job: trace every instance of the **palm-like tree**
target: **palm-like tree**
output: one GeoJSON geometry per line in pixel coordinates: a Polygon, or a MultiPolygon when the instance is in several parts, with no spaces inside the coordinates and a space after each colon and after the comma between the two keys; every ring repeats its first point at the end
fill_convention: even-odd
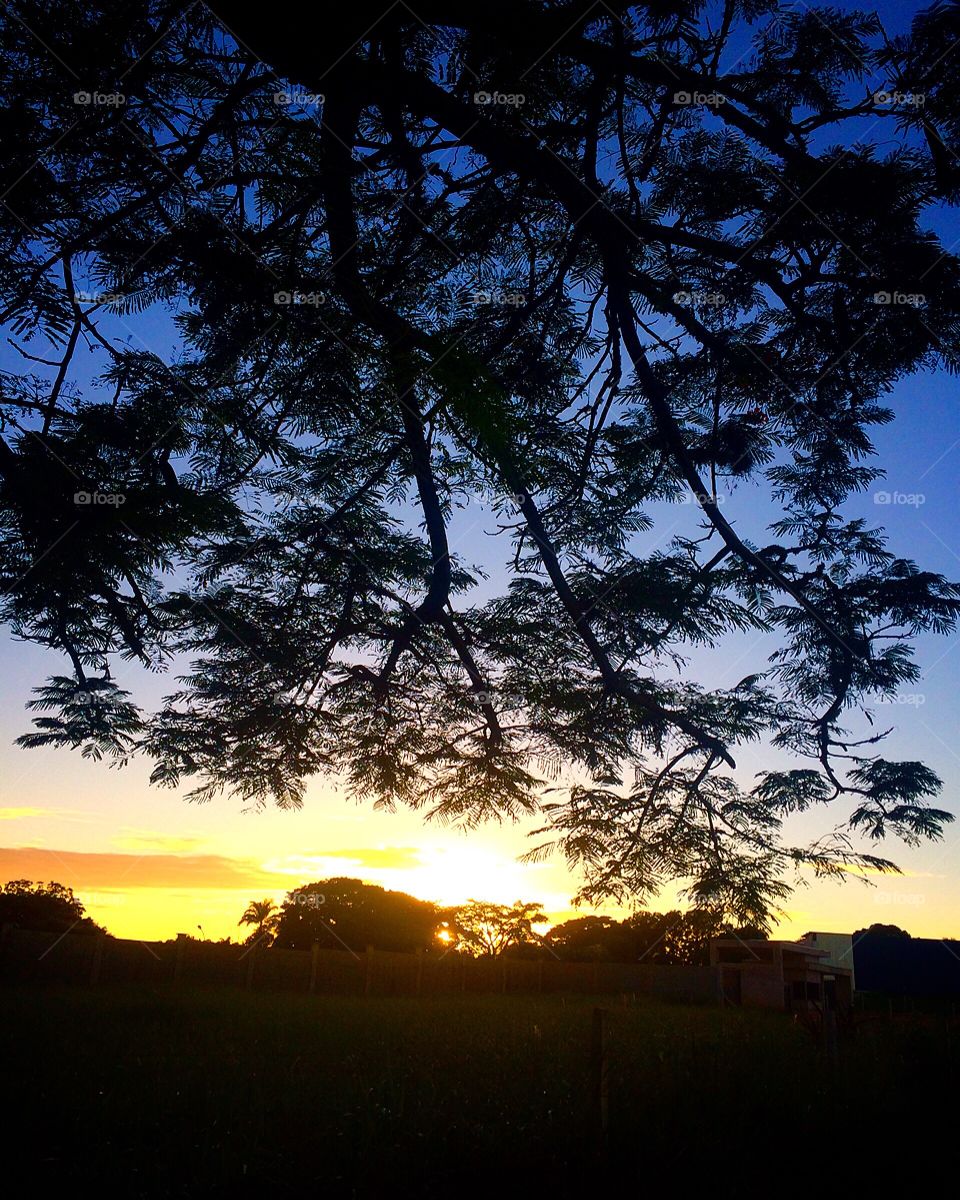
{"type": "Polygon", "coordinates": [[[256,926],[247,940],[254,942],[271,936],[275,933],[279,918],[277,907],[273,900],[269,898],[254,900],[249,903],[238,924],[256,926]]]}

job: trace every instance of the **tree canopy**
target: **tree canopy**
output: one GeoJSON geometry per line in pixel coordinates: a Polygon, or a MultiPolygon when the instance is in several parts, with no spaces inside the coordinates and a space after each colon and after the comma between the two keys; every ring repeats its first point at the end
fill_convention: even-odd
{"type": "Polygon", "coordinates": [[[959,365],[960,263],[931,229],[931,215],[960,196],[958,59],[941,51],[960,34],[957,5],[939,2],[896,38],[865,13],[741,0],[717,4],[509,0],[350,4],[324,13],[323,39],[305,35],[296,6],[24,0],[1,15],[3,100],[0,307],[19,357],[1,379],[0,572],[4,616],[17,636],[60,651],[69,665],[38,688],[27,746],[67,745],[120,763],[147,754],[156,783],[296,806],[310,776],[335,772],[359,796],[464,823],[543,811],[543,843],[584,873],[586,900],[645,898],[673,879],[739,923],[764,920],[795,867],[893,866],[861,843],[938,836],[949,814],[930,805],[941,783],[925,764],[886,760],[868,709],[917,677],[910,638],[954,627],[960,590],[887,547],[882,531],[849,512],[849,499],[880,479],[870,435],[893,417],[886,396],[909,373],[959,365]],[[846,826],[809,846],[781,836],[785,816],[836,801],[846,826]],[[121,677],[127,662],[180,675],[160,711],[145,712],[121,677]],[[721,686],[687,667],[691,652],[720,659],[745,637],[744,676],[721,686]],[[734,773],[740,748],[767,745],[789,763],[748,783],[734,773]],[[460,549],[464,516],[480,509],[494,526],[475,555],[460,549]],[[750,648],[761,632],[776,635],[773,657],[750,648]]]}
{"type": "Polygon", "coordinates": [[[851,936],[855,942],[866,936],[879,937],[891,937],[903,939],[910,939],[911,935],[906,931],[896,925],[879,923],[874,923],[869,926],[855,931],[851,936]]]}
{"type": "Polygon", "coordinates": [[[639,911],[620,921],[608,916],[591,916],[576,918],[553,926],[545,936],[545,944],[564,961],[646,962],[652,965],[709,965],[709,945],[711,937],[734,936],[744,939],[766,936],[764,930],[757,928],[734,929],[724,922],[720,914],[706,910],[692,909],[686,912],[672,911],[663,913],[639,911]]]}
{"type": "Polygon", "coordinates": [[[467,904],[457,907],[453,912],[456,949],[476,956],[500,958],[508,951],[541,945],[542,940],[533,928],[535,924],[546,924],[547,918],[539,903],[517,901],[510,906],[471,899],[467,904]]]}
{"type": "Polygon", "coordinates": [[[380,950],[405,952],[438,947],[437,934],[446,913],[434,903],[355,879],[338,877],[304,885],[290,892],[281,906],[276,924],[273,945],[280,949],[309,949],[314,942],[327,949],[345,949],[362,953],[370,944],[380,950]]]}
{"type": "Polygon", "coordinates": [[[70,888],[55,881],[45,883],[21,879],[8,881],[0,887],[0,926],[10,924],[25,929],[56,933],[104,933],[103,929],[85,914],[85,907],[70,888]]]}

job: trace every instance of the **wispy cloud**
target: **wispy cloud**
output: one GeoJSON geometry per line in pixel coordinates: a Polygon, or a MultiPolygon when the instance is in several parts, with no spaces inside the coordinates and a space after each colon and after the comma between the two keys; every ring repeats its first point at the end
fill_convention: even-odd
{"type": "Polygon", "coordinates": [[[172,854],[181,854],[195,851],[205,844],[207,839],[200,837],[169,835],[147,830],[140,830],[127,828],[111,839],[112,844],[124,850],[141,851],[147,853],[157,851],[172,854]]]}
{"type": "Polygon", "coordinates": [[[289,879],[251,860],[212,854],[81,852],[39,847],[0,848],[0,879],[21,878],[54,879],[77,890],[86,889],[185,888],[194,889],[288,889],[289,879]]]}
{"type": "Polygon", "coordinates": [[[287,875],[306,876],[312,878],[341,874],[345,871],[361,868],[376,870],[405,870],[419,867],[423,861],[422,851],[411,847],[392,847],[388,846],[354,849],[336,849],[314,854],[290,855],[272,859],[263,864],[265,870],[274,871],[287,875]]]}
{"type": "Polygon", "coordinates": [[[58,808],[47,808],[32,806],[8,806],[0,808],[0,821],[12,821],[42,818],[84,822],[92,819],[90,814],[75,812],[71,810],[58,808]]]}

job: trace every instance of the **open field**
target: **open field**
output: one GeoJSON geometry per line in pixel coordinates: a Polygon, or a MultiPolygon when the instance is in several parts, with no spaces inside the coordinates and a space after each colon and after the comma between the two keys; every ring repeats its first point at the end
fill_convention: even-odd
{"type": "Polygon", "coordinates": [[[36,1184],[58,1180],[130,1197],[235,1195],[422,1196],[549,1187],[552,1195],[573,1194],[609,1179],[641,1183],[666,1169],[679,1180],[711,1175],[713,1192],[732,1193],[750,1176],[801,1156],[822,1161],[831,1178],[867,1179],[916,1151],[915,1184],[940,1153],[953,1120],[958,1029],[942,1017],[868,1023],[832,1062],[804,1031],[779,1014],[643,1003],[608,1007],[609,1149],[598,1138],[596,1096],[591,1072],[591,998],[458,997],[454,999],[367,999],[250,994],[232,990],[58,989],[0,990],[0,1057],[4,1066],[4,1161],[23,1160],[36,1184]]]}

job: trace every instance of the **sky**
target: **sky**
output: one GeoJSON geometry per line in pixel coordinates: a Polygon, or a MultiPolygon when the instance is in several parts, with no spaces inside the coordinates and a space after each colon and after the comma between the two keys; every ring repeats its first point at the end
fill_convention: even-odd
{"type": "MultiPolygon", "coordinates": [[[[45,676],[62,669],[62,660],[34,646],[18,643],[0,632],[0,882],[11,878],[54,879],[73,887],[91,916],[118,936],[151,939],[201,931],[208,937],[242,936],[236,924],[250,898],[275,898],[305,882],[344,874],[447,904],[475,898],[507,903],[519,898],[538,901],[554,922],[576,914],[570,902],[580,882],[557,857],[535,864],[518,863],[537,821],[488,826],[468,832],[428,823],[412,812],[385,813],[352,803],[332,781],[312,780],[302,810],[245,812],[229,796],[203,806],[185,802],[181,792],[150,788],[146,760],[117,771],[62,749],[20,750],[12,742],[30,726],[23,706],[45,676]]],[[[887,527],[893,550],[951,578],[960,578],[957,477],[960,466],[960,381],[941,374],[904,381],[889,400],[897,419],[874,437],[888,479],[850,504],[847,511],[887,527]]],[[[900,863],[903,874],[837,883],[805,877],[788,902],[777,936],[794,937],[809,929],[848,931],[876,922],[900,924],[916,936],[960,937],[960,821],[947,828],[944,840],[912,849],[888,843],[879,849],[900,863]]],[[[923,678],[894,704],[877,709],[879,722],[894,727],[885,756],[922,759],[945,780],[940,805],[960,814],[960,742],[957,737],[960,634],[948,638],[922,637],[917,644],[923,678]]],[[[710,687],[733,683],[754,668],[765,639],[755,639],[691,657],[691,671],[710,687]]],[[[740,488],[726,499],[724,513],[743,533],[762,524],[763,506],[750,488],[740,488]]],[[[116,681],[147,703],[172,689],[171,682],[119,665],[116,681]]],[[[479,508],[462,516],[456,535],[466,558],[483,545],[492,518],[479,508]]],[[[802,841],[828,831],[844,812],[795,817],[786,833],[802,841]]],[[[743,785],[775,763],[767,751],[740,747],[738,777],[743,785]]],[[[164,356],[173,350],[173,332],[163,320],[138,324],[137,334],[164,356]]],[[[960,224],[939,214],[934,219],[948,248],[960,246],[960,224]]],[[[878,6],[893,30],[901,28],[912,7],[886,3],[878,6]]],[[[667,538],[687,513],[659,521],[653,538],[667,538]]],[[[670,891],[651,906],[674,907],[678,896],[670,891]]]]}

